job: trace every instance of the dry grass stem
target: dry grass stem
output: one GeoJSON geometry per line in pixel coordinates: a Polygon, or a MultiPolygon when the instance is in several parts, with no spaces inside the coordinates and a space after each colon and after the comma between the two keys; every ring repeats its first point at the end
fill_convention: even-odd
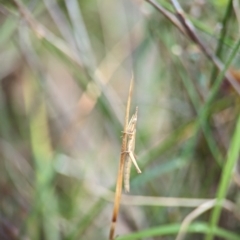
{"type": "Polygon", "coordinates": [[[129,91],[128,98],[125,115],[124,132],[123,130],[122,144],[121,149],[120,162],[117,179],[115,194],[114,206],[113,210],[111,226],[110,229],[109,240],[113,240],[114,239],[116,224],[120,206],[120,202],[122,190],[123,175],[124,169],[124,164],[126,156],[127,144],[127,131],[129,115],[131,102],[133,89],[133,85],[134,81],[132,75],[132,79],[131,79],[129,91]]]}
{"type": "Polygon", "coordinates": [[[217,199],[213,199],[204,203],[199,206],[189,214],[188,214],[182,222],[179,232],[176,238],[176,240],[183,240],[185,237],[186,231],[191,222],[199,216],[212,208],[217,204],[223,205],[222,206],[222,207],[229,211],[234,213],[234,215],[238,218],[240,217],[239,212],[237,216],[237,212],[239,211],[236,211],[237,209],[236,205],[231,202],[232,201],[227,200],[223,200],[222,203],[217,203],[217,199]]]}
{"type": "MultiPolygon", "coordinates": [[[[177,18],[175,18],[170,14],[166,14],[162,7],[159,4],[152,0],[145,0],[148,2],[153,6],[159,11],[164,14],[164,16],[168,18],[174,25],[178,27],[178,29],[192,40],[212,62],[218,69],[219,71],[223,71],[224,65],[218,57],[207,47],[205,45],[196,33],[195,29],[191,22],[185,17],[184,12],[180,5],[178,1],[174,0],[172,0],[172,3],[176,11],[176,13],[177,17],[177,18]],[[176,22],[178,17],[179,23],[176,22]]],[[[229,71],[226,71],[225,76],[225,77],[236,91],[239,95],[240,93],[240,86],[239,84],[229,71]]]]}

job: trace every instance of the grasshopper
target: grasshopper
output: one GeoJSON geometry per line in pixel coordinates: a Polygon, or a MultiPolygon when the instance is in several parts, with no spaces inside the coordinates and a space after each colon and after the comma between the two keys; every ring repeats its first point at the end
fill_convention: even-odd
{"type": "Polygon", "coordinates": [[[122,153],[127,153],[127,155],[124,166],[124,188],[126,192],[129,192],[130,190],[130,172],[132,163],[132,161],[138,173],[142,173],[141,172],[140,168],[139,168],[134,155],[135,145],[136,129],[137,117],[138,109],[136,106],[136,110],[131,119],[127,127],[126,133],[128,137],[127,142],[127,148],[125,152],[122,153]]]}

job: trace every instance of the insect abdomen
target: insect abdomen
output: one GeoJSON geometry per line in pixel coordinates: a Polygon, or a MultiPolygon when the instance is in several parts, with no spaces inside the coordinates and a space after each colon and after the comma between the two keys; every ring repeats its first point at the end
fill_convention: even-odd
{"type": "Polygon", "coordinates": [[[129,156],[128,155],[125,161],[124,170],[124,188],[125,192],[130,192],[130,176],[131,166],[132,162],[129,156]]]}

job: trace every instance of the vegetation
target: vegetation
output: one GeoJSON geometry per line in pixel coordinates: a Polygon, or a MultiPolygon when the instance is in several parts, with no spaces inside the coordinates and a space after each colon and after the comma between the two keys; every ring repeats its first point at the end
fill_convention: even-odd
{"type": "Polygon", "coordinates": [[[133,239],[180,239],[211,240],[216,239],[238,240],[240,235],[240,170],[238,165],[240,144],[240,76],[239,53],[240,6],[233,0],[186,1],[147,0],[143,1],[55,0],[12,0],[0,2],[1,17],[0,52],[1,56],[0,83],[0,202],[0,239],[44,239],[49,240],[108,239],[111,223],[120,156],[125,114],[131,77],[134,75],[134,85],[129,119],[138,105],[138,119],[136,129],[136,158],[142,173],[138,175],[135,168],[131,168],[130,193],[123,192],[115,230],[116,239],[122,240],[133,239]]]}

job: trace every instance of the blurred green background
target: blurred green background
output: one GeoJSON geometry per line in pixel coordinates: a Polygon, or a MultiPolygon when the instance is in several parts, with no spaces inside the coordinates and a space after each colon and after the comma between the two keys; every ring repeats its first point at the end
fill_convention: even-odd
{"type": "MultiPolygon", "coordinates": [[[[0,240],[23,239],[71,240],[82,239],[108,239],[112,213],[115,186],[118,169],[125,110],[130,80],[133,72],[135,82],[131,112],[138,106],[139,110],[135,153],[143,174],[137,175],[136,170],[132,167],[130,196],[125,198],[120,210],[116,232],[120,239],[175,239],[185,217],[201,203],[191,204],[191,199],[218,199],[210,210],[193,219],[184,239],[240,239],[240,177],[238,171],[238,164],[240,142],[239,109],[239,96],[219,74],[212,62],[207,59],[196,44],[183,34],[165,17],[146,1],[134,0],[109,1],[105,0],[42,0],[14,1],[0,1],[0,166],[0,240]],[[160,197],[176,197],[174,205],[169,207],[169,201],[160,197]],[[222,204],[221,200],[225,198],[232,201],[222,204]],[[146,197],[138,204],[139,199],[133,196],[146,197]],[[214,86],[216,81],[222,84],[214,86]]],[[[216,0],[207,1],[203,0],[184,1],[180,3],[195,27],[198,35],[209,49],[216,53],[225,65],[232,53],[231,70],[236,80],[240,80],[239,52],[237,48],[240,25],[240,1],[216,0]]],[[[169,1],[157,0],[161,6],[174,14],[174,9],[169,1]]]]}

